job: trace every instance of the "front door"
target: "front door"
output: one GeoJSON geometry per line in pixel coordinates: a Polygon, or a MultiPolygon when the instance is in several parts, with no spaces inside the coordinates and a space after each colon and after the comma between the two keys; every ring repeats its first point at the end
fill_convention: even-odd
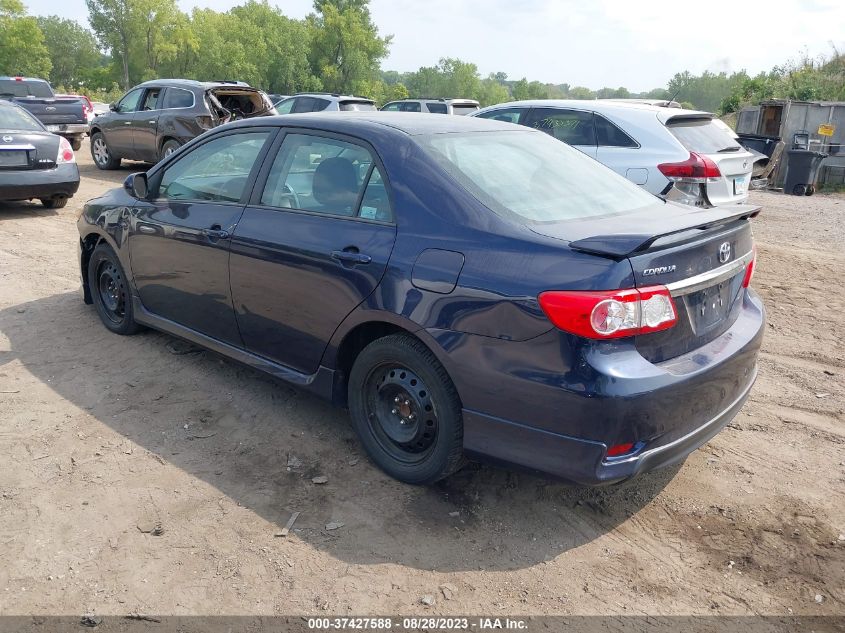
{"type": "Polygon", "coordinates": [[[129,246],[132,271],[143,307],[152,313],[231,345],[242,346],[234,316],[229,281],[229,252],[231,237],[240,218],[264,149],[274,130],[249,128],[216,135],[150,177],[151,201],[139,204],[130,214],[129,246]]]}
{"type": "Polygon", "coordinates": [[[157,162],[159,153],[157,134],[158,120],[161,110],[162,98],[162,89],[157,87],[147,88],[140,105],[133,118],[133,123],[131,127],[133,131],[133,138],[134,158],[150,162],[157,162]]]}
{"type": "Polygon", "coordinates": [[[111,153],[116,156],[131,158],[133,154],[133,120],[145,89],[139,88],[128,92],[116,105],[115,109],[100,122],[102,130],[111,153]]]}
{"type": "Polygon", "coordinates": [[[269,160],[231,240],[230,278],[237,320],[247,350],[308,375],[315,372],[328,342],[344,318],[374,291],[386,269],[396,234],[387,188],[372,150],[357,141],[313,134],[287,133],[273,161],[269,160]]]}
{"type": "Polygon", "coordinates": [[[541,130],[554,137],[565,142],[595,159],[597,150],[595,129],[592,112],[559,108],[533,108],[523,123],[528,126],[541,130]]]}

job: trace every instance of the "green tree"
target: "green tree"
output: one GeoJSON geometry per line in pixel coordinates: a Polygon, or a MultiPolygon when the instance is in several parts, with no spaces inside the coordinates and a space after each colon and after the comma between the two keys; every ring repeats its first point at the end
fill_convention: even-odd
{"type": "Polygon", "coordinates": [[[570,89],[569,94],[569,98],[573,99],[588,100],[595,98],[595,93],[587,87],[577,86],[570,89]]]}
{"type": "Polygon", "coordinates": [[[27,15],[25,6],[18,0],[0,0],[0,72],[12,75],[26,75],[47,78],[51,69],[50,54],[45,44],[44,36],[35,18],[27,15]]]}
{"type": "Polygon", "coordinates": [[[93,34],[74,20],[64,19],[57,16],[37,17],[38,25],[44,35],[45,43],[48,50],[52,67],[48,78],[54,86],[77,87],[88,79],[92,70],[101,66],[102,57],[93,34]]]}
{"type": "Polygon", "coordinates": [[[134,0],[85,0],[89,13],[89,21],[102,47],[110,51],[113,59],[119,63],[122,73],[122,84],[125,89],[130,88],[130,44],[135,41],[134,36],[138,36],[133,24],[134,6],[134,0]]]}
{"type": "Polygon", "coordinates": [[[381,60],[387,56],[392,36],[380,37],[378,30],[371,18],[368,7],[368,0],[316,0],[315,5],[316,14],[309,15],[307,19],[312,31],[309,57],[313,74],[321,79],[324,89],[334,92],[360,92],[362,88],[379,77],[381,60]]]}

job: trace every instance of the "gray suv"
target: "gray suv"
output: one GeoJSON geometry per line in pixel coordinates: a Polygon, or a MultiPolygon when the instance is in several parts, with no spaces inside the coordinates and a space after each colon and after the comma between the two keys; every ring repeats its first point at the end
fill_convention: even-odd
{"type": "Polygon", "coordinates": [[[329,111],[373,111],[377,109],[373,100],[367,98],[348,95],[343,95],[332,93],[301,93],[276,103],[275,107],[277,114],[287,114],[329,111]]]}
{"type": "Polygon", "coordinates": [[[466,99],[420,98],[413,99],[404,99],[390,102],[384,105],[380,110],[384,111],[415,112],[458,115],[466,115],[478,111],[480,106],[478,101],[466,99]]]}

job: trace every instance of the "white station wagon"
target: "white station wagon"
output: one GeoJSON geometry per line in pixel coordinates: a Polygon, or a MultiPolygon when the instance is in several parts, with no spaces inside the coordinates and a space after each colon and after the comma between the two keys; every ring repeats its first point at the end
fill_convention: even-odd
{"type": "Polygon", "coordinates": [[[582,151],[655,195],[694,206],[716,206],[746,202],[754,159],[758,158],[739,144],[733,131],[711,113],[638,103],[607,100],[538,100],[511,102],[489,107],[470,115],[515,123],[542,130],[582,151]]]}

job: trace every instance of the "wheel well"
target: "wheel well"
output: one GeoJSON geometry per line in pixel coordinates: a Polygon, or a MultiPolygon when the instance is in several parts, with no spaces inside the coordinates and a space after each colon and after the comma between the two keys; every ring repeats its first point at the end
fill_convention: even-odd
{"type": "Polygon", "coordinates": [[[96,133],[101,133],[101,130],[98,128],[94,127],[93,129],[92,127],[89,133],[89,136],[93,136],[96,133]]]}
{"type": "Polygon", "coordinates": [[[95,233],[92,233],[81,240],[81,255],[80,259],[81,275],[83,287],[84,301],[87,305],[93,303],[93,300],[88,282],[88,266],[92,253],[96,247],[104,238],[95,233]]]}
{"type": "Polygon", "coordinates": [[[335,398],[342,407],[346,405],[347,386],[349,375],[356,358],[365,347],[376,340],[392,334],[401,333],[414,336],[411,332],[397,325],[385,322],[367,322],[357,326],[347,333],[339,345],[335,363],[336,376],[335,387],[335,398]]]}

